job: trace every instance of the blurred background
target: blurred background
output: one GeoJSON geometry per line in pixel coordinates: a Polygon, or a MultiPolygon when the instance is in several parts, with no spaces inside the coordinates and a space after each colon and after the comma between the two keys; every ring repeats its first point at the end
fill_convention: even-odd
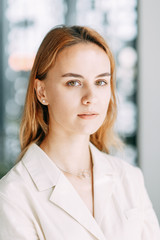
{"type": "Polygon", "coordinates": [[[0,0],[0,178],[13,166],[20,151],[19,138],[19,126],[24,103],[28,80],[30,72],[36,52],[42,40],[47,32],[56,25],[64,24],[69,25],[86,25],[91,27],[98,31],[107,41],[115,57],[116,62],[117,88],[119,104],[118,107],[118,117],[116,125],[116,130],[126,144],[123,152],[117,153],[116,154],[132,164],[141,167],[144,174],[147,189],[157,215],[160,221],[160,192],[159,188],[160,180],[160,142],[159,138],[160,134],[160,80],[159,76],[160,34],[160,29],[158,25],[160,18],[159,12],[160,6],[160,0],[74,0],[0,0]]]}

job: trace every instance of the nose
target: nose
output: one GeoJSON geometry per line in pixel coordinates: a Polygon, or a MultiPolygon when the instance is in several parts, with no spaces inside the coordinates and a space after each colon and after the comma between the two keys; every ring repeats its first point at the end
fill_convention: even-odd
{"type": "Polygon", "coordinates": [[[84,105],[88,105],[95,104],[97,102],[97,98],[95,94],[94,89],[87,89],[87,90],[83,96],[82,99],[82,104],[84,105]]]}

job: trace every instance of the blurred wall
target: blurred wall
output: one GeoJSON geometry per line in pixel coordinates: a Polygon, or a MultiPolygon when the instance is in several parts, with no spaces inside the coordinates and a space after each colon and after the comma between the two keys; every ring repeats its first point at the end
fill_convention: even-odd
{"type": "Polygon", "coordinates": [[[139,79],[138,90],[139,100],[138,98],[139,106],[139,131],[138,135],[139,149],[139,157],[140,165],[143,171],[145,179],[146,186],[153,204],[153,205],[160,222],[160,29],[159,25],[160,21],[160,0],[139,0],[139,42],[138,46],[139,54],[139,79]]]}

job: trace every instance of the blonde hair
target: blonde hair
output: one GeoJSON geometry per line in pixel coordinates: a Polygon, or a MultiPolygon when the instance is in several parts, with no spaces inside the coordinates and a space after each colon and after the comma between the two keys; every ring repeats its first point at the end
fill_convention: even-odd
{"type": "Polygon", "coordinates": [[[36,56],[34,62],[31,72],[29,82],[24,109],[23,115],[20,128],[20,135],[21,153],[19,159],[22,157],[30,145],[30,144],[35,143],[40,144],[48,133],[49,116],[48,115],[48,107],[43,105],[38,101],[34,86],[35,79],[38,79],[42,81],[45,79],[50,68],[52,67],[56,60],[57,55],[65,48],[79,43],[93,43],[97,45],[105,51],[109,58],[111,65],[111,97],[108,109],[107,115],[101,127],[95,133],[90,136],[90,141],[99,149],[105,152],[109,153],[110,146],[118,146],[120,142],[118,138],[115,134],[113,130],[114,123],[116,119],[117,113],[117,106],[115,92],[116,85],[115,82],[115,65],[113,56],[107,44],[103,38],[96,31],[92,29],[87,27],[77,26],[68,27],[64,26],[60,26],[53,29],[46,35],[39,48],[36,56]]]}

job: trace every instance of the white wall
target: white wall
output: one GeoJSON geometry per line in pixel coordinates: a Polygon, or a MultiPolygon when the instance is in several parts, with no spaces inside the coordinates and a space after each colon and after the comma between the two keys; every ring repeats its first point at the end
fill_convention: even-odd
{"type": "Polygon", "coordinates": [[[139,118],[139,130],[138,134],[139,150],[139,157],[140,165],[143,171],[145,179],[146,186],[150,197],[152,201],[153,205],[160,222],[160,0],[139,0],[139,39],[138,43],[139,57],[139,69],[138,96],[139,118]]]}

